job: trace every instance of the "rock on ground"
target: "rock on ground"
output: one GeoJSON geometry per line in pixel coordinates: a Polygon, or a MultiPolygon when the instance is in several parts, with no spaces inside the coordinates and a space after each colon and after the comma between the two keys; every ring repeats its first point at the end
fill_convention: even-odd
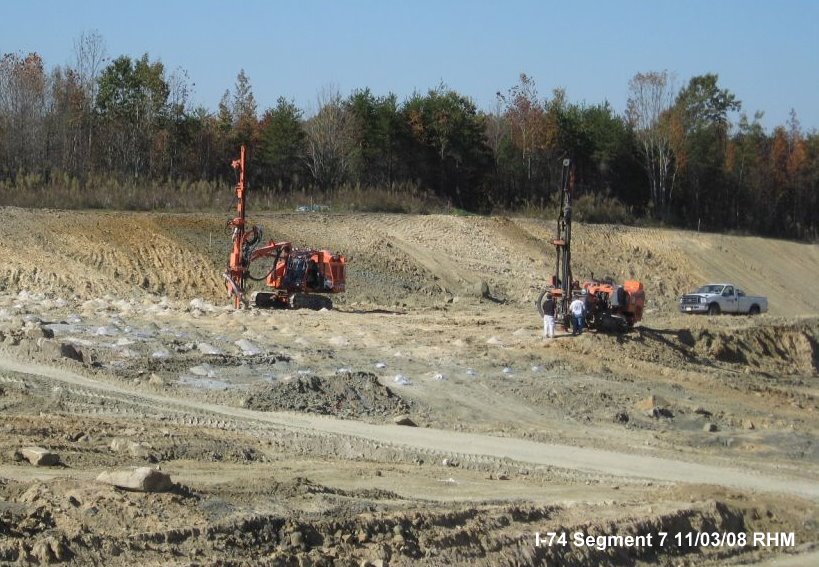
{"type": "Polygon", "coordinates": [[[20,450],[25,459],[29,461],[32,465],[39,466],[51,466],[59,464],[60,458],[58,454],[39,447],[27,447],[20,450]]]}
{"type": "Polygon", "coordinates": [[[97,477],[97,481],[125,489],[142,492],[165,492],[170,490],[174,486],[169,474],[150,467],[141,467],[134,470],[104,471],[97,477]]]}

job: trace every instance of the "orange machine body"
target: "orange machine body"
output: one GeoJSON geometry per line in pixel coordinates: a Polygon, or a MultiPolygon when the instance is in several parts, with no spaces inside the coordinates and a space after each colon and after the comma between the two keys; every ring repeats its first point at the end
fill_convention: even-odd
{"type": "Polygon", "coordinates": [[[633,327],[635,323],[641,321],[645,302],[645,293],[641,282],[634,280],[626,280],[623,285],[618,285],[610,280],[597,281],[593,279],[583,283],[581,287],[585,291],[587,324],[591,328],[621,330],[633,327]]]}
{"type": "Polygon", "coordinates": [[[341,293],[345,291],[346,269],[346,259],[342,255],[325,250],[291,250],[277,259],[275,267],[268,275],[266,279],[267,285],[273,289],[282,290],[321,293],[341,293]],[[302,278],[302,263],[304,273],[302,278]]]}

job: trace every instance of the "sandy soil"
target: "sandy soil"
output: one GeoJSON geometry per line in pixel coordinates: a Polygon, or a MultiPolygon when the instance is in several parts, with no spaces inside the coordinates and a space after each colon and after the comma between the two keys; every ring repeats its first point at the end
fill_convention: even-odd
{"type": "Polygon", "coordinates": [[[0,247],[0,563],[330,565],[477,564],[481,565],[798,564],[816,556],[819,459],[816,446],[819,309],[812,286],[819,278],[819,247],[782,241],[612,226],[575,226],[575,273],[643,280],[648,296],[645,320],[623,337],[591,333],[544,342],[533,301],[550,271],[552,223],[533,219],[390,215],[268,214],[255,219],[271,238],[339,250],[349,258],[348,290],[331,311],[231,310],[220,280],[229,246],[224,217],[3,209],[0,247]],[[752,294],[768,294],[771,313],[754,318],[682,316],[675,311],[677,296],[708,280],[730,280],[752,294]],[[712,545],[684,541],[640,546],[579,546],[571,535],[716,533],[795,533],[794,546],[712,545]],[[94,480],[102,470],[158,465],[176,484],[171,493],[124,492],[94,480]],[[36,445],[59,453],[61,465],[38,468],[20,459],[19,449],[36,445]],[[568,533],[568,543],[538,546],[535,533],[568,533]],[[398,415],[408,417],[417,427],[395,425],[398,415]]]}

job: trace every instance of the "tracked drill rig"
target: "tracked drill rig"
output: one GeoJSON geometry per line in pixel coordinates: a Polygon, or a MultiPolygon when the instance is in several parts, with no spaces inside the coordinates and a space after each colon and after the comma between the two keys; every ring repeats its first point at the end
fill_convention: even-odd
{"type": "Polygon", "coordinates": [[[556,236],[552,241],[556,251],[555,271],[548,285],[539,294],[536,305],[542,319],[544,312],[544,303],[550,293],[555,303],[555,320],[565,331],[569,329],[570,320],[569,305],[576,298],[581,298],[586,306],[586,327],[595,330],[625,332],[642,319],[645,297],[642,283],[634,280],[627,280],[620,286],[610,278],[598,280],[593,277],[582,284],[573,279],[571,266],[572,202],[575,177],[574,168],[570,159],[563,159],[556,236]]]}
{"type": "Polygon", "coordinates": [[[343,255],[325,250],[295,248],[290,242],[276,242],[271,240],[262,245],[263,231],[258,225],[247,226],[245,213],[246,195],[245,164],[246,148],[241,146],[240,157],[230,163],[239,176],[235,187],[237,202],[237,216],[226,223],[233,239],[227,268],[224,274],[228,293],[237,309],[250,303],[245,296],[248,281],[264,281],[271,291],[255,291],[250,298],[256,307],[281,307],[319,309],[332,307],[332,302],[327,295],[345,292],[346,261],[343,255]],[[263,260],[271,267],[260,276],[251,275],[250,264],[263,260]]]}

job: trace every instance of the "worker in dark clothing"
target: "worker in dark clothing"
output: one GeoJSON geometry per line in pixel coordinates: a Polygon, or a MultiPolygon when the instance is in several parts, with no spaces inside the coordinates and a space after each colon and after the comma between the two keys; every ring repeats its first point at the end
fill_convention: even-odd
{"type": "Polygon", "coordinates": [[[544,332],[544,340],[554,338],[555,320],[555,311],[556,303],[551,293],[546,295],[546,300],[543,304],[544,332]]]}
{"type": "Polygon", "coordinates": [[[319,280],[319,272],[317,263],[311,259],[308,264],[306,279],[306,282],[308,289],[317,289],[320,283],[319,280]]]}

